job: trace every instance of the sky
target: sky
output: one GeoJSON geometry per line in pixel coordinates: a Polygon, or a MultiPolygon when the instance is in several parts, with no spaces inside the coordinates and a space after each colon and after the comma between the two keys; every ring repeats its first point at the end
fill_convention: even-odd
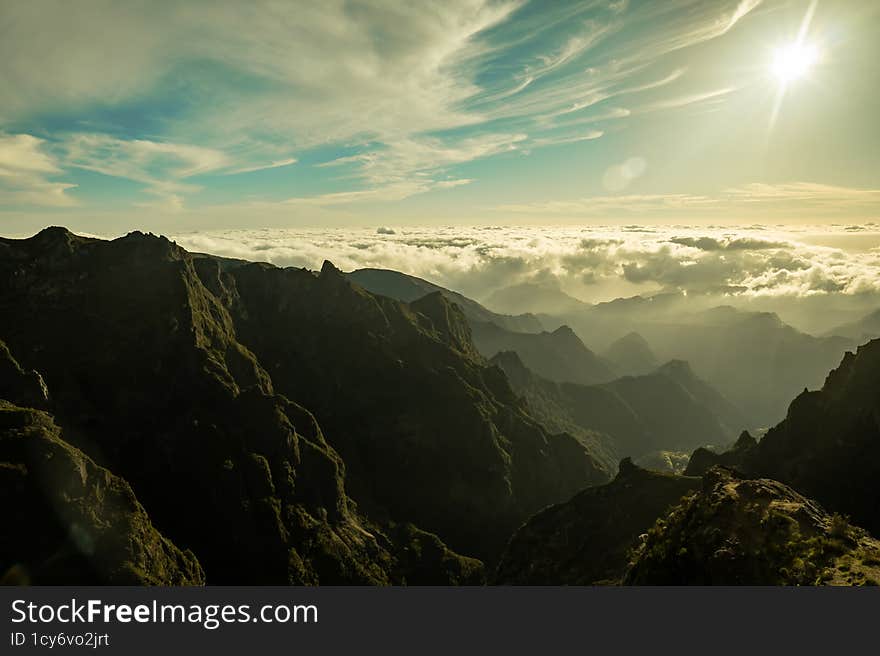
{"type": "Polygon", "coordinates": [[[120,234],[137,228],[179,234],[196,231],[397,226],[719,224],[863,224],[880,218],[880,89],[878,78],[880,3],[861,0],[689,0],[588,2],[457,0],[434,3],[383,1],[250,2],[0,1],[0,234],[22,235],[52,224],[97,234],[120,234]],[[798,43],[804,71],[780,71],[780,57],[798,43]]]}

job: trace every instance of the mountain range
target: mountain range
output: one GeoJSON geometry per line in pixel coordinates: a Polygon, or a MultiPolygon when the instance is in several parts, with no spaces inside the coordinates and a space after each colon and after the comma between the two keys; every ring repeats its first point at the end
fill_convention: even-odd
{"type": "Polygon", "coordinates": [[[846,338],[817,338],[795,331],[772,316],[727,308],[672,317],[681,299],[636,300],[590,308],[582,316],[615,317],[600,357],[579,336],[588,324],[542,329],[548,319],[527,314],[498,315],[456,293],[395,272],[344,274],[326,261],[319,272],[189,253],[172,241],[139,231],[110,241],[49,228],[28,239],[0,239],[0,494],[9,501],[8,527],[0,540],[0,574],[6,583],[144,584],[865,584],[880,581],[880,339],[840,357],[820,390],[794,393],[785,418],[758,440],[748,431],[770,414],[781,392],[772,385],[807,387],[846,338]],[[645,470],[624,455],[644,462],[659,454],[696,449],[683,474],[645,470]],[[667,358],[673,343],[695,358],[667,358]],[[725,365],[736,369],[727,383],[717,385],[725,365]],[[754,399],[771,388],[774,396],[762,406],[754,399]],[[654,317],[622,331],[629,320],[654,317]]]}
{"type": "MultiPolygon", "coordinates": [[[[52,400],[47,408],[61,432],[52,434],[128,485],[155,528],[177,547],[196,556],[208,583],[361,583],[477,581],[483,565],[444,546],[490,561],[501,551],[510,532],[535,510],[566,498],[586,485],[607,480],[607,473],[572,435],[550,434],[526,413],[499,370],[486,364],[470,343],[469,329],[459,309],[437,293],[411,305],[372,295],[349,281],[328,262],[321,273],[193,256],[165,238],[136,232],[112,241],[80,237],[53,227],[25,240],[0,239],[0,333],[23,371],[38,371],[52,400]]],[[[22,563],[37,571],[27,537],[37,531],[32,517],[20,543],[5,544],[3,563],[22,563]]],[[[2,460],[10,470],[28,467],[12,447],[2,460]]],[[[98,580],[116,580],[104,571],[98,580]]]]}
{"type": "Polygon", "coordinates": [[[746,422],[741,413],[710,386],[695,376],[686,362],[672,361],[643,376],[625,376],[603,384],[587,385],[550,381],[529,370],[516,352],[506,351],[496,355],[491,361],[503,369],[514,390],[526,400],[530,413],[554,430],[567,430],[591,446],[597,458],[607,463],[609,458],[617,460],[624,456],[639,458],[660,450],[692,450],[701,445],[727,445],[746,422]]]}

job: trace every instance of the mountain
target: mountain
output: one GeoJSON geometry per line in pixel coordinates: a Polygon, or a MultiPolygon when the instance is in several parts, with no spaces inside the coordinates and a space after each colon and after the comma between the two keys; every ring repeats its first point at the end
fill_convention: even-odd
{"type": "Polygon", "coordinates": [[[654,448],[648,450],[680,450],[708,444],[725,444],[731,440],[740,426],[736,422],[740,421],[738,414],[711,386],[696,377],[687,364],[680,361],[671,361],[654,372],[644,376],[625,376],[602,386],[625,401],[648,429],[649,444],[654,448]]]}
{"type": "Polygon", "coordinates": [[[659,364],[647,341],[638,332],[630,332],[612,343],[603,354],[604,358],[612,364],[617,372],[623,375],[642,375],[654,370],[659,364]]]}
{"type": "Polygon", "coordinates": [[[192,551],[182,551],[156,529],[129,485],[62,439],[60,430],[47,413],[0,401],[0,488],[4,499],[6,528],[0,546],[0,573],[5,583],[69,585],[200,585],[204,583],[204,573],[192,551]]]}
{"type": "Polygon", "coordinates": [[[365,268],[346,273],[347,277],[371,293],[385,296],[408,303],[438,291],[449,300],[459,306],[469,322],[491,322],[508,330],[516,332],[540,332],[544,328],[534,315],[528,314],[505,315],[492,312],[473,300],[457,292],[449,290],[423,279],[396,271],[384,269],[365,268]]]}
{"type": "Polygon", "coordinates": [[[721,455],[700,454],[703,469],[719,462],[733,465],[749,475],[774,478],[817,500],[829,509],[849,515],[858,524],[875,534],[880,532],[880,454],[880,340],[874,340],[858,348],[856,353],[847,353],[838,367],[829,374],[821,391],[803,391],[791,404],[786,418],[772,429],[756,444],[747,441],[737,449],[721,455]]]}
{"type": "Polygon", "coordinates": [[[49,408],[48,388],[37,371],[24,371],[4,343],[0,341],[0,490],[4,499],[6,529],[0,544],[0,576],[5,583],[32,584],[200,585],[204,583],[204,572],[192,552],[183,552],[156,530],[128,484],[97,464],[62,438],[61,431],[46,411],[16,404],[49,408]]]}
{"type": "MultiPolygon", "coordinates": [[[[673,359],[687,361],[697,375],[715,388],[749,418],[748,429],[771,426],[781,420],[791,399],[806,387],[812,389],[820,387],[827,372],[833,368],[847,350],[856,347],[857,341],[843,337],[816,337],[799,331],[784,322],[776,314],[765,312],[748,312],[725,306],[699,311],[689,310],[683,299],[675,294],[658,297],[626,299],[594,306],[582,312],[559,317],[558,321],[568,323],[577,334],[589,337],[591,345],[601,346],[602,335],[619,335],[635,331],[644,337],[661,362],[673,359]]],[[[542,321],[549,327],[551,322],[542,317],[542,321]]]]}
{"type": "Polygon", "coordinates": [[[226,271],[206,257],[197,261],[200,278],[228,308],[241,341],[266,365],[276,389],[314,412],[329,442],[345,462],[347,490],[368,515],[409,522],[439,535],[452,549],[490,561],[497,557],[513,529],[537,509],[566,498],[585,486],[607,480],[607,473],[573,436],[548,433],[526,413],[502,373],[477,354],[470,337],[470,328],[461,310],[441,293],[432,293],[408,304],[366,292],[326,261],[320,273],[253,263],[226,271]]]}
{"type": "Polygon", "coordinates": [[[655,370],[656,374],[663,376],[677,383],[698,403],[710,411],[718,420],[731,437],[749,423],[745,414],[710,384],[698,376],[693,370],[688,362],[680,360],[671,360],[655,370]]]}
{"type": "Polygon", "coordinates": [[[608,484],[585,489],[568,501],[545,509],[531,518],[512,537],[497,567],[494,581],[499,584],[516,585],[589,585],[597,583],[617,583],[626,569],[631,551],[637,544],[639,536],[649,530],[657,518],[691,491],[699,487],[700,479],[648,471],[633,465],[629,458],[620,462],[617,477],[608,484]]]}
{"type": "MultiPolygon", "coordinates": [[[[393,532],[393,524],[373,522],[362,514],[345,491],[345,465],[325,438],[312,413],[275,391],[268,372],[239,340],[225,301],[207,289],[196,269],[212,271],[208,258],[195,259],[169,240],[136,232],[111,242],[80,237],[60,228],[49,228],[25,240],[0,239],[0,333],[25,372],[38,371],[48,395],[29,385],[48,405],[62,436],[40,415],[41,430],[13,433],[12,440],[27,439],[36,448],[63,454],[74,477],[88,475],[82,482],[69,481],[89,511],[93,502],[87,497],[104,489],[80,488],[105,479],[112,495],[128,505],[107,517],[111,527],[120,527],[112,541],[140,540],[132,548],[136,554],[158,554],[159,537],[150,531],[133,498],[142,505],[155,529],[181,549],[195,554],[209,584],[409,583],[427,567],[434,567],[432,579],[480,581],[481,563],[452,553],[411,568],[424,535],[393,532]],[[414,542],[394,542],[394,534],[414,542]]],[[[169,548],[164,552],[197,582],[195,568],[169,548]]],[[[20,452],[13,452],[13,468],[28,467],[20,452]]]]}
{"type": "Polygon", "coordinates": [[[611,380],[616,377],[609,364],[586,347],[568,326],[563,326],[552,332],[528,333],[514,333],[491,323],[473,322],[472,327],[473,341],[480,353],[489,358],[502,351],[515,351],[528,368],[548,379],[559,382],[573,382],[587,385],[611,380]]]}
{"type": "Polygon", "coordinates": [[[836,336],[850,339],[859,344],[880,337],[880,310],[877,310],[865,316],[857,321],[839,326],[825,333],[828,337],[832,337],[836,336]]]}
{"type": "Polygon", "coordinates": [[[722,445],[730,442],[743,421],[738,411],[710,386],[696,377],[686,363],[673,361],[644,376],[628,376],[600,385],[583,385],[550,381],[532,372],[515,352],[501,352],[490,361],[503,369],[515,392],[525,398],[531,414],[553,430],[564,430],[580,437],[597,458],[608,466],[609,460],[623,455],[641,458],[658,451],[681,450],[689,451],[695,447],[709,444],[722,445]]]}
{"type": "Polygon", "coordinates": [[[513,314],[524,312],[535,314],[566,315],[581,312],[591,306],[571,296],[562,291],[556,283],[521,283],[497,290],[484,300],[486,304],[497,311],[513,314]]]}
{"type": "Polygon", "coordinates": [[[607,472],[615,472],[619,458],[619,450],[627,444],[631,435],[642,436],[646,431],[644,426],[625,403],[613,395],[594,388],[550,381],[535,374],[525,366],[515,351],[503,351],[496,354],[489,362],[502,370],[516,393],[524,398],[529,414],[551,431],[569,433],[579,440],[607,472]],[[595,407],[601,410],[600,418],[594,421],[591,416],[595,407]],[[613,430],[622,437],[618,441],[605,431],[613,430]]]}
{"type": "Polygon", "coordinates": [[[651,528],[637,550],[623,582],[638,585],[880,585],[880,542],[839,515],[830,515],[818,504],[778,481],[767,479],[747,479],[729,470],[714,467],[704,476],[701,489],[685,500],[651,528]]]}

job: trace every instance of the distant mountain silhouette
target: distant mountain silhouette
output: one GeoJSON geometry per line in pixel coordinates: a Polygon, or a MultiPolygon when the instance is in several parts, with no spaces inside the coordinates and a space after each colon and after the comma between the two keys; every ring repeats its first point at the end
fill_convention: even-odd
{"type": "Polygon", "coordinates": [[[603,353],[604,358],[611,363],[620,375],[642,375],[654,370],[659,364],[647,341],[638,332],[630,332],[614,342],[603,353]]]}
{"type": "Polygon", "coordinates": [[[349,278],[368,291],[406,302],[415,301],[431,293],[439,292],[449,300],[458,305],[469,321],[490,322],[515,332],[539,332],[544,329],[537,318],[530,314],[503,315],[490,311],[477,302],[457,292],[449,290],[423,279],[396,271],[384,269],[364,268],[344,274],[349,278]]]}
{"type": "Polygon", "coordinates": [[[859,344],[880,337],[880,309],[870,313],[857,321],[839,326],[827,332],[826,335],[830,337],[842,337],[850,339],[859,344]]]}
{"type": "Polygon", "coordinates": [[[472,323],[472,333],[474,342],[478,350],[485,356],[490,358],[501,351],[515,351],[526,366],[545,378],[559,382],[572,382],[584,384],[591,384],[609,381],[615,378],[615,374],[610,365],[586,347],[569,327],[563,326],[552,332],[530,333],[514,333],[491,323],[477,323],[472,323]]]}
{"type": "MultiPolygon", "coordinates": [[[[699,377],[708,382],[740,409],[749,419],[748,428],[766,427],[781,420],[791,399],[802,389],[819,387],[827,373],[856,342],[845,337],[816,337],[801,332],[786,324],[773,313],[741,311],[728,306],[695,312],[688,310],[683,296],[666,294],[655,297],[624,299],[594,306],[586,311],[559,317],[558,322],[567,323],[580,335],[588,335],[599,348],[602,335],[619,335],[635,331],[644,337],[657,357],[663,360],[677,359],[687,361],[699,377]]],[[[542,322],[550,327],[551,320],[542,316],[542,322]]]]}
{"type": "Polygon", "coordinates": [[[521,283],[497,290],[488,296],[485,300],[486,305],[498,311],[514,314],[524,312],[535,314],[566,315],[581,312],[591,306],[571,296],[562,291],[556,283],[521,283]]]}
{"type": "Polygon", "coordinates": [[[580,436],[598,458],[607,464],[611,458],[626,456],[637,458],[661,450],[692,450],[696,445],[711,444],[722,445],[730,442],[743,421],[739,412],[713,389],[693,375],[686,363],[673,361],[645,376],[625,377],[600,385],[582,385],[549,381],[530,371],[515,352],[502,352],[491,361],[504,370],[514,390],[525,398],[531,413],[553,430],[566,430],[580,436]]]}

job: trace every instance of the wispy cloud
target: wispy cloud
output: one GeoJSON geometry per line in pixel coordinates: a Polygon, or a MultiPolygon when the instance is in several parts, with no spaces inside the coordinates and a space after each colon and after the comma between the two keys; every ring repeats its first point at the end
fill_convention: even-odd
{"type": "Polygon", "coordinates": [[[76,134],[68,138],[63,144],[65,165],[143,183],[146,191],[168,201],[166,207],[179,208],[182,203],[182,194],[199,190],[198,186],[183,182],[188,178],[228,167],[230,163],[228,156],[219,150],[192,145],[150,141],[141,139],[126,140],[99,134],[76,134]]]}
{"type": "Polygon", "coordinates": [[[591,141],[607,131],[606,125],[578,133],[577,123],[622,121],[648,111],[675,108],[721,95],[721,90],[700,88],[680,65],[663,63],[663,56],[725,35],[759,5],[761,0],[673,0],[663,3],[591,2],[540,6],[521,0],[453,0],[441,3],[404,4],[333,0],[329,2],[284,5],[260,0],[248,3],[220,0],[207,9],[184,3],[158,10],[140,3],[13,3],[4,8],[0,46],[0,98],[5,120],[22,120],[38,111],[69,118],[67,133],[57,135],[69,152],[60,164],[142,182],[149,193],[177,205],[194,186],[185,180],[206,173],[248,174],[295,164],[306,150],[335,148],[343,153],[325,173],[339,190],[322,198],[400,199],[425,190],[447,187],[451,168],[516,150],[591,141]],[[85,134],[79,120],[95,107],[114,117],[85,134]],[[134,120],[129,112],[140,105],[142,113],[134,120]]]}
{"type": "Polygon", "coordinates": [[[748,208],[766,212],[769,217],[805,215],[818,211],[861,209],[867,218],[880,214],[880,190],[837,186],[808,182],[793,182],[781,184],[753,183],[705,195],[683,194],[651,194],[594,196],[577,199],[500,205],[492,208],[498,212],[539,215],[589,216],[623,214],[638,214],[674,211],[683,219],[697,215],[735,215],[736,211],[748,208]]]}
{"type": "Polygon", "coordinates": [[[255,172],[274,168],[278,168],[288,166],[294,164],[298,161],[296,158],[288,158],[280,160],[274,161],[268,163],[238,168],[228,171],[227,174],[232,175],[255,172]]]}
{"type": "Polygon", "coordinates": [[[0,133],[0,203],[14,205],[67,206],[75,205],[75,200],[64,192],[76,186],[69,183],[52,181],[50,178],[62,173],[57,161],[44,147],[46,141],[27,134],[8,135],[0,133]]]}

